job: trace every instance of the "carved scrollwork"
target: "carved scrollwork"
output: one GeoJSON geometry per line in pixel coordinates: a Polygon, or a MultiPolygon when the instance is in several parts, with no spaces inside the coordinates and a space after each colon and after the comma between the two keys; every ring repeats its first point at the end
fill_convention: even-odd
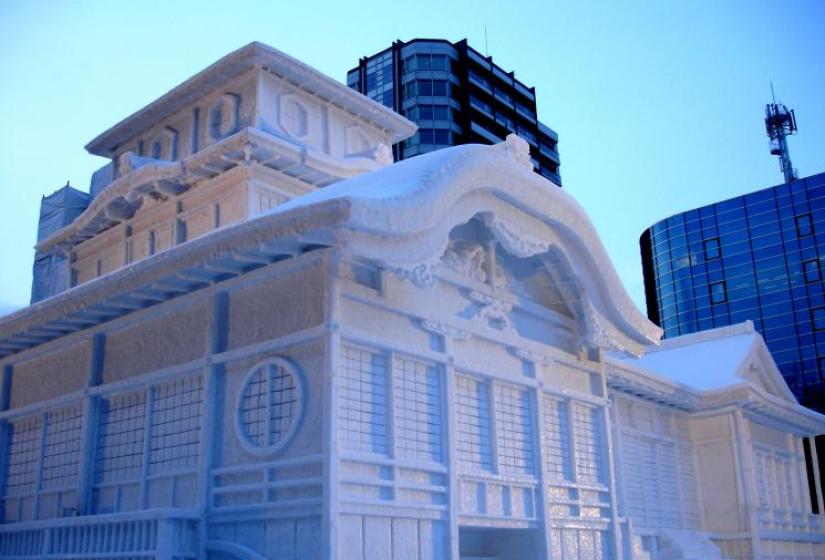
{"type": "Polygon", "coordinates": [[[498,218],[492,214],[486,214],[484,217],[484,223],[495,235],[506,251],[520,258],[525,258],[547,252],[549,248],[549,242],[530,235],[527,232],[513,224],[498,218]]]}
{"type": "Polygon", "coordinates": [[[469,299],[478,305],[478,307],[475,313],[475,317],[481,320],[489,326],[497,330],[506,331],[513,331],[513,326],[508,314],[512,309],[512,304],[500,299],[480,292],[472,289],[468,294],[469,299]]]}
{"type": "Polygon", "coordinates": [[[469,333],[460,329],[434,321],[428,320],[424,320],[421,324],[423,329],[429,332],[462,341],[469,339],[469,333]]]}
{"type": "Polygon", "coordinates": [[[551,357],[541,353],[535,352],[521,348],[514,348],[514,354],[519,358],[533,362],[533,363],[545,366],[551,365],[553,361],[551,357]]]}

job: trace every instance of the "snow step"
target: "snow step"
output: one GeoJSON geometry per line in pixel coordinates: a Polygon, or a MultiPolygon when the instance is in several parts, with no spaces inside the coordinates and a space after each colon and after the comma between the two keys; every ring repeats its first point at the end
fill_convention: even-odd
{"type": "Polygon", "coordinates": [[[724,560],[720,550],[711,540],[707,534],[697,531],[670,529],[660,529],[657,538],[659,546],[658,560],[724,560]]]}

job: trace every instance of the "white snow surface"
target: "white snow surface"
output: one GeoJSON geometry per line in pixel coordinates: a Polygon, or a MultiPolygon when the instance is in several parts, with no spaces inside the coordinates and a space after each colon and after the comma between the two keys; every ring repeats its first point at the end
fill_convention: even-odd
{"type": "Polygon", "coordinates": [[[482,150],[490,147],[473,144],[467,144],[439,150],[400,161],[386,167],[332,184],[305,195],[290,200],[269,210],[271,214],[285,212],[295,208],[341,198],[377,201],[405,201],[415,198],[428,188],[427,179],[446,164],[460,154],[482,150]]]}
{"type": "Polygon", "coordinates": [[[757,335],[748,333],[727,336],[686,345],[680,345],[670,348],[652,349],[639,359],[618,357],[619,361],[635,366],[677,383],[702,391],[718,390],[748,381],[738,375],[757,341],[757,335]]]}

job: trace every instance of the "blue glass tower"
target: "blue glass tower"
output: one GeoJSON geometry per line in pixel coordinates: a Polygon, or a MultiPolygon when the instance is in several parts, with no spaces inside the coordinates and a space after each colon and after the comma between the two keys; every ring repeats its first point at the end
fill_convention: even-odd
{"type": "Polygon", "coordinates": [[[825,413],[825,278],[821,267],[825,255],[825,172],[675,215],[657,223],[643,233],[640,240],[648,314],[649,318],[661,326],[667,338],[751,319],[764,338],[781,372],[802,404],[825,413]]]}

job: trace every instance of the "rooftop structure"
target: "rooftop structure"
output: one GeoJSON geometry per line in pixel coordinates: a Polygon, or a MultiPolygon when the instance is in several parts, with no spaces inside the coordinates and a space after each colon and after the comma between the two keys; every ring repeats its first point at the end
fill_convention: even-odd
{"type": "Polygon", "coordinates": [[[374,55],[362,58],[357,66],[347,73],[347,85],[406,116],[420,127],[417,133],[394,147],[396,159],[403,159],[444,147],[468,143],[496,144],[503,141],[508,134],[516,133],[530,144],[532,163],[535,171],[561,186],[557,133],[538,120],[535,91],[493,62],[492,57],[483,55],[468,45],[466,39],[455,43],[440,39],[414,39],[408,42],[396,41],[388,48],[374,55]]]}
{"type": "Polygon", "coordinates": [[[42,225],[37,247],[39,258],[50,255],[67,268],[61,275],[35,269],[33,301],[81,284],[218,228],[251,218],[289,198],[393,162],[390,145],[410,136],[416,129],[411,122],[285,54],[258,42],[233,52],[95,138],[86,147],[90,153],[112,159],[111,163],[94,176],[87,210],[55,231],[42,225]]]}

